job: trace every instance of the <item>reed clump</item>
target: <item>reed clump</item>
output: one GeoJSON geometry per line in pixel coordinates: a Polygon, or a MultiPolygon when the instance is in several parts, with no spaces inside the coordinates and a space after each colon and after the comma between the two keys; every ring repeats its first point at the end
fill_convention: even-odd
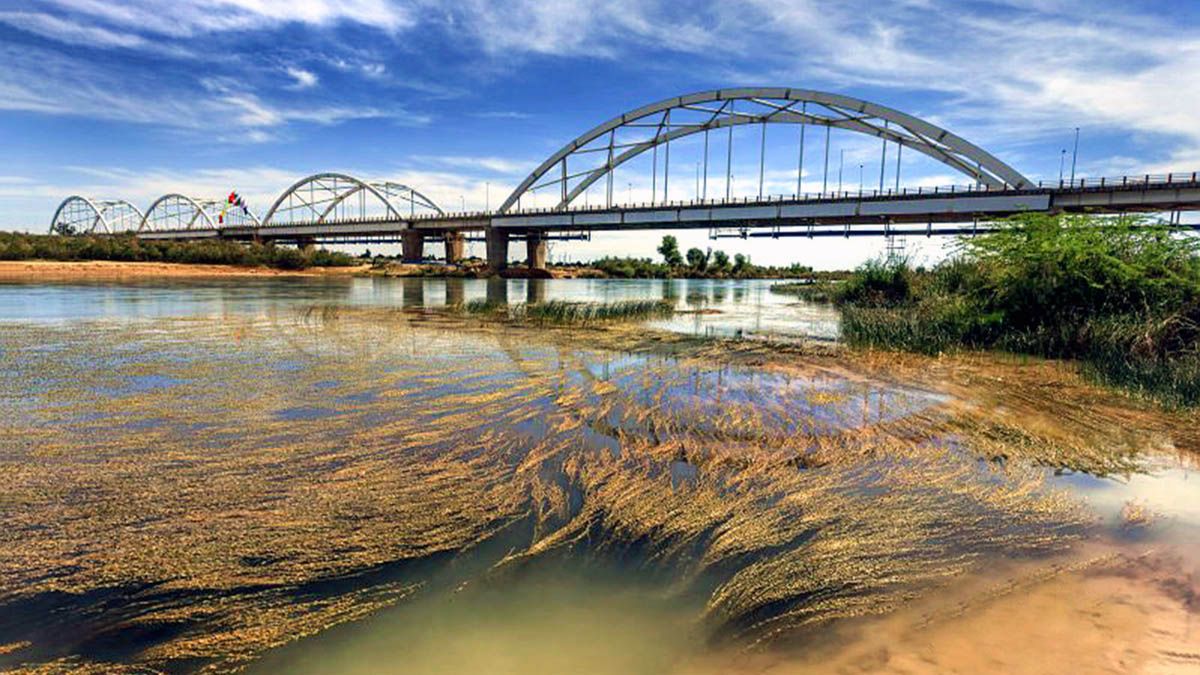
{"type": "Polygon", "coordinates": [[[849,343],[933,354],[958,348],[995,349],[1054,358],[1077,359],[1095,379],[1173,405],[1200,406],[1200,240],[1180,235],[1143,218],[1028,214],[1010,220],[997,232],[962,239],[956,256],[931,269],[911,268],[905,260],[867,263],[836,289],[834,299],[843,310],[842,335],[849,343]]]}
{"type": "Polygon", "coordinates": [[[525,323],[563,325],[586,325],[627,321],[634,321],[673,316],[675,311],[673,302],[654,300],[630,300],[610,302],[584,302],[553,300],[535,303],[522,303],[508,304],[482,299],[469,301],[459,308],[465,314],[525,323]]]}

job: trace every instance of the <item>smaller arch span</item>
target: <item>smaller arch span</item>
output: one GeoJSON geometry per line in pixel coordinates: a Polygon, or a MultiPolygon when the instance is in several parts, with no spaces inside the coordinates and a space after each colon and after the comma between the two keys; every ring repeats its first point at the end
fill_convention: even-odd
{"type": "Polygon", "coordinates": [[[367,219],[367,197],[371,197],[375,206],[384,208],[384,217],[405,220],[417,215],[417,208],[441,215],[445,212],[430,198],[408,185],[389,181],[368,181],[349,174],[337,172],[321,172],[302,178],[284,190],[267,211],[262,220],[263,226],[299,223],[323,223],[331,219],[354,217],[352,198],[358,197],[358,218],[367,219]]]}
{"type": "Polygon", "coordinates": [[[169,193],[159,197],[147,209],[138,228],[138,232],[167,230],[216,229],[224,226],[249,224],[258,225],[260,220],[248,207],[237,207],[231,210],[227,201],[207,198],[195,198],[179,193],[169,193]]]}
{"type": "Polygon", "coordinates": [[[110,234],[136,230],[143,217],[141,210],[135,205],[125,199],[98,199],[73,194],[62,201],[53,214],[49,234],[83,234],[99,232],[110,234]]]}

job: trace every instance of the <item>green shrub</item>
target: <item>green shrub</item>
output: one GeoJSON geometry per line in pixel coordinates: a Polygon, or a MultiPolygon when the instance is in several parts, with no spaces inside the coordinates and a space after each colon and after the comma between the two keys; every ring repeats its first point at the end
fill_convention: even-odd
{"type": "Polygon", "coordinates": [[[958,347],[995,348],[1037,355],[1080,359],[1095,378],[1149,395],[1173,404],[1200,405],[1200,248],[1195,237],[1184,237],[1141,217],[1056,216],[1032,214],[1011,219],[997,232],[961,239],[961,253],[930,270],[911,270],[906,263],[871,262],[859,268],[833,295],[843,310],[842,336],[850,343],[934,353],[958,347]]]}

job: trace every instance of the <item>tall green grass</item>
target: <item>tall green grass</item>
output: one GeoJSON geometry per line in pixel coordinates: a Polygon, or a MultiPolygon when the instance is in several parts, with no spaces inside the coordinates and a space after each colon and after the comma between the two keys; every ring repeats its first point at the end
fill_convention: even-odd
{"type": "Polygon", "coordinates": [[[930,270],[911,268],[906,261],[870,262],[837,288],[833,298],[843,310],[843,339],[853,344],[934,353],[957,348],[983,348],[1081,360],[1086,371],[1104,383],[1141,393],[1173,405],[1200,406],[1200,247],[1194,237],[1182,236],[1141,217],[1116,217],[1027,215],[1014,219],[997,232],[960,240],[960,254],[930,270]]]}

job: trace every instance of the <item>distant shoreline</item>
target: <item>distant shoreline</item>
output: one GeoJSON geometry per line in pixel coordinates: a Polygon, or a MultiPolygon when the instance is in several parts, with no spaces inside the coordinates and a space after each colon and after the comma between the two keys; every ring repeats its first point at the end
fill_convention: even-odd
{"type": "Polygon", "coordinates": [[[93,279],[213,277],[295,277],[349,276],[363,271],[369,266],[331,267],[314,267],[302,270],[284,270],[259,266],[250,266],[153,262],[93,261],[20,260],[16,261],[0,261],[0,280],[79,279],[93,279]]]}

